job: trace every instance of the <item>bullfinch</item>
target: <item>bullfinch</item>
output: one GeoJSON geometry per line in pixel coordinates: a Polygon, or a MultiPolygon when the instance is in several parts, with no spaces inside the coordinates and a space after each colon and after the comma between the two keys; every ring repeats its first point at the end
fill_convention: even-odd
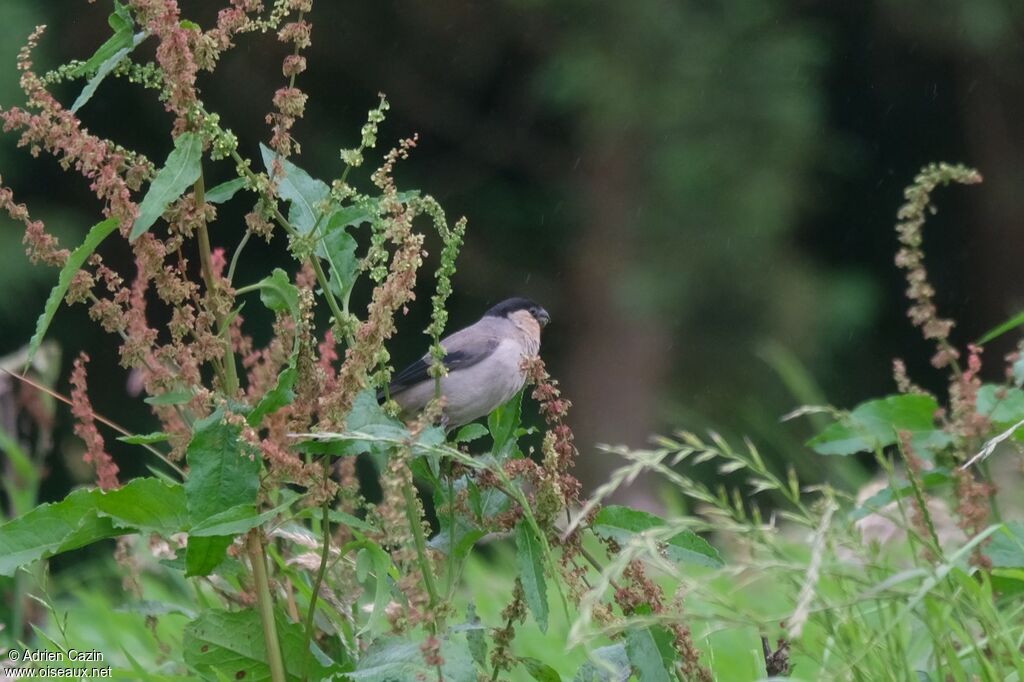
{"type": "MultiPolygon", "coordinates": [[[[443,361],[448,374],[441,378],[441,395],[445,397],[444,424],[450,429],[466,424],[488,414],[514,396],[526,384],[523,361],[538,355],[542,329],[550,320],[549,312],[533,301],[519,296],[502,301],[489,309],[479,321],[444,338],[441,342],[447,353],[443,361]]],[[[429,372],[433,359],[428,353],[395,375],[389,386],[388,396],[399,404],[405,417],[413,416],[422,410],[435,395],[435,379],[429,372]]],[[[380,401],[386,396],[382,390],[377,396],[380,401]]]]}

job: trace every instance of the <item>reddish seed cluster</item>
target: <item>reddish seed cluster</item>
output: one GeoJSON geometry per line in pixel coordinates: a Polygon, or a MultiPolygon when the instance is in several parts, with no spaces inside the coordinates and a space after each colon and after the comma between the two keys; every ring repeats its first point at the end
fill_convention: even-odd
{"type": "Polygon", "coordinates": [[[289,80],[289,85],[278,89],[273,98],[275,111],[267,115],[266,120],[272,129],[271,146],[282,157],[290,156],[293,150],[297,153],[301,151],[298,144],[291,135],[291,131],[296,121],[304,115],[307,95],[295,86],[295,77],[306,69],[306,62],[300,51],[309,47],[311,43],[311,25],[301,17],[312,9],[312,0],[290,0],[288,6],[291,11],[298,12],[299,16],[296,20],[285,24],[278,32],[278,38],[281,42],[293,45],[293,53],[284,58],[282,65],[282,71],[289,80]]]}
{"type": "Polygon", "coordinates": [[[216,26],[205,33],[197,42],[195,53],[196,62],[199,68],[210,71],[214,69],[220,56],[234,45],[233,41],[236,35],[255,28],[250,15],[258,13],[263,10],[263,2],[259,0],[231,0],[231,6],[219,11],[216,26]]]}
{"type": "MultiPolygon", "coordinates": [[[[104,215],[119,219],[121,233],[127,236],[139,210],[130,194],[151,172],[149,162],[138,154],[129,157],[110,142],[93,135],[83,128],[76,116],[65,109],[45,88],[41,80],[31,69],[30,55],[45,27],[39,26],[32,35],[26,48],[20,53],[19,67],[22,71],[21,86],[28,99],[27,108],[16,107],[0,111],[4,132],[22,131],[18,146],[28,146],[35,156],[44,150],[54,155],[65,169],[73,168],[90,182],[90,188],[105,204],[104,215]]],[[[59,259],[59,252],[55,253],[56,241],[44,233],[42,222],[28,220],[25,240],[30,256],[55,265],[59,259]]],[[[16,219],[27,221],[27,215],[16,219]]]]}
{"type": "Polygon", "coordinates": [[[86,453],[83,458],[85,462],[93,464],[96,470],[98,485],[106,491],[119,487],[118,473],[119,468],[105,449],[104,441],[95,423],[95,417],[87,391],[87,375],[86,364],[89,360],[89,356],[82,352],[74,363],[71,378],[71,387],[72,412],[77,421],[74,427],[75,434],[86,443],[86,453]]]}
{"type": "Polygon", "coordinates": [[[638,560],[632,560],[623,572],[623,577],[627,582],[616,589],[615,599],[626,616],[637,613],[640,609],[649,608],[655,615],[672,615],[672,623],[667,626],[673,636],[673,641],[680,659],[678,664],[682,673],[682,679],[709,682],[713,679],[709,671],[700,661],[700,654],[693,641],[691,629],[685,623],[682,617],[682,604],[678,600],[672,607],[671,612],[665,607],[663,590],[647,576],[644,564],[638,560]]]}
{"type": "Polygon", "coordinates": [[[949,429],[955,434],[965,439],[968,443],[975,444],[988,433],[991,424],[989,419],[978,411],[977,401],[982,382],[979,375],[982,367],[981,358],[982,349],[972,344],[968,346],[967,367],[950,383],[950,400],[951,412],[949,429]]]}
{"type": "Polygon", "coordinates": [[[15,221],[22,222],[25,226],[25,233],[22,241],[26,246],[26,252],[32,264],[43,263],[56,267],[62,267],[69,256],[69,250],[60,248],[58,239],[45,231],[45,224],[41,221],[31,219],[26,206],[15,202],[12,189],[2,186],[2,179],[0,179],[0,206],[15,221]]]}
{"type": "Polygon", "coordinates": [[[196,83],[197,67],[193,46],[199,34],[182,26],[177,0],[132,0],[131,5],[139,22],[158,38],[156,57],[161,68],[164,84],[167,92],[166,109],[176,115],[174,131],[176,135],[188,128],[189,116],[197,102],[196,83]]]}

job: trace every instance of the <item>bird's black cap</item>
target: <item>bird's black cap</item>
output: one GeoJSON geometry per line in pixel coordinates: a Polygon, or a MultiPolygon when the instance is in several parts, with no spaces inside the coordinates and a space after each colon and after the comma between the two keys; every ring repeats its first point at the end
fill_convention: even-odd
{"type": "Polygon", "coordinates": [[[522,310],[528,311],[532,315],[542,324],[546,324],[550,317],[546,310],[534,301],[530,299],[522,297],[512,297],[497,304],[488,310],[484,316],[500,317],[504,317],[514,312],[522,310]]]}

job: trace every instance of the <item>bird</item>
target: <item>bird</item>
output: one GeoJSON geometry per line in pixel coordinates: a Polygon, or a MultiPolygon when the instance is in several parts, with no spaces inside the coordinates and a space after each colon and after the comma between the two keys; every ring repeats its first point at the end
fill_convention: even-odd
{"type": "MultiPolygon", "coordinates": [[[[488,414],[515,396],[526,383],[523,361],[538,356],[541,340],[541,330],[551,321],[548,312],[536,302],[524,297],[512,297],[500,302],[487,310],[480,320],[442,339],[441,344],[447,352],[443,362],[448,374],[441,378],[441,394],[445,399],[442,421],[447,430],[460,427],[488,414]]],[[[395,375],[389,385],[387,393],[379,391],[378,401],[390,398],[397,402],[405,419],[416,415],[435,397],[436,381],[429,371],[434,358],[428,352],[395,375]]]]}

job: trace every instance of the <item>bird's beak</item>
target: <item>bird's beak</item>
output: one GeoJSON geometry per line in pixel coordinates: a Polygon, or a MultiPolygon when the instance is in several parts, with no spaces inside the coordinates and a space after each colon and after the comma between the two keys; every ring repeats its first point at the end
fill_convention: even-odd
{"type": "Polygon", "coordinates": [[[542,328],[546,326],[550,321],[550,314],[544,309],[542,308],[538,310],[537,319],[539,323],[542,328]]]}

